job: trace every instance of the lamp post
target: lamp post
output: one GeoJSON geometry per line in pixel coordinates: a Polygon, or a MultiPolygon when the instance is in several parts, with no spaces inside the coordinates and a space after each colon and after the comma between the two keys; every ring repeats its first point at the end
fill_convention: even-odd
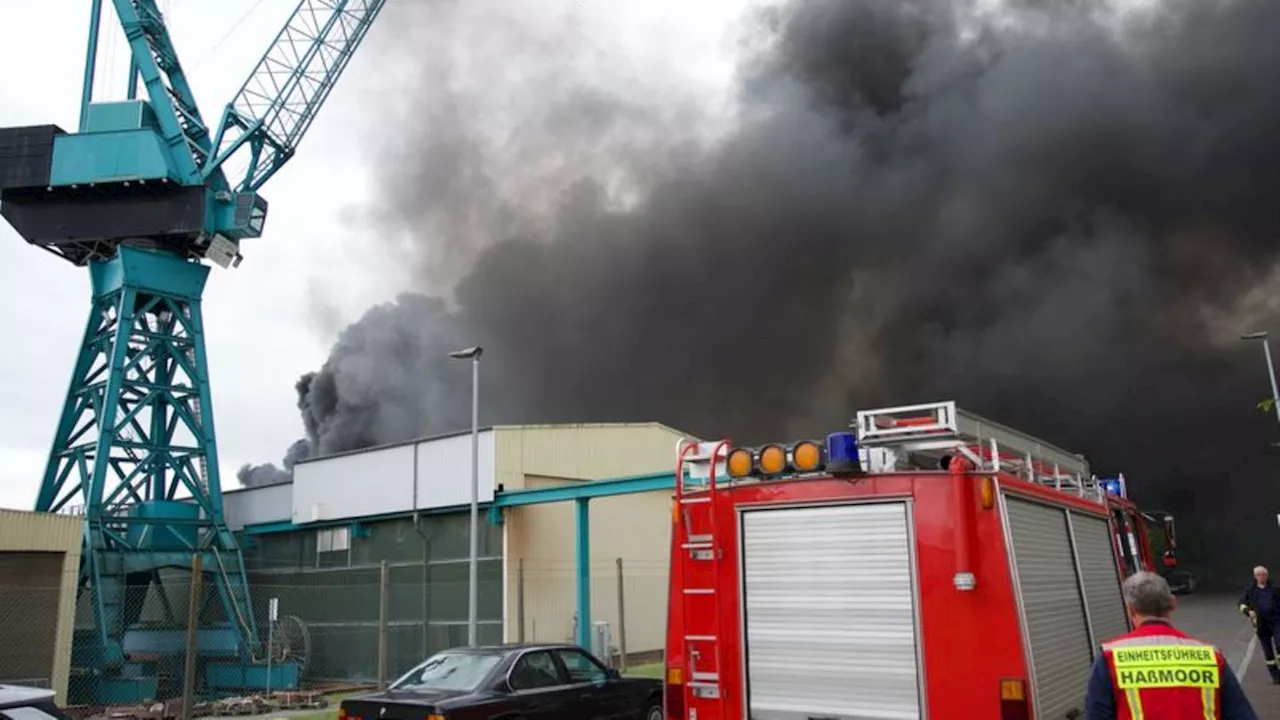
{"type": "Polygon", "coordinates": [[[1280,422],[1280,389],[1277,388],[1277,382],[1269,346],[1268,334],[1264,331],[1247,333],[1241,336],[1243,340],[1261,340],[1264,350],[1264,354],[1266,362],[1272,390],[1273,408],[1276,413],[1278,422],[1280,422]]]}
{"type": "Polygon", "coordinates": [[[478,490],[479,483],[478,462],[479,369],[479,362],[482,352],[482,347],[476,346],[450,353],[450,358],[471,360],[472,366],[471,477],[470,514],[469,594],[468,625],[468,644],[473,647],[478,645],[477,633],[478,611],[478,490]]]}

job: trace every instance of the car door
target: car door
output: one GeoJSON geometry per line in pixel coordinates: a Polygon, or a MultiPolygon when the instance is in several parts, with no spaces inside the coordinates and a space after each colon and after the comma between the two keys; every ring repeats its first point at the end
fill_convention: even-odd
{"type": "Polygon", "coordinates": [[[576,691],[587,712],[582,716],[599,720],[632,719],[640,709],[635,707],[619,685],[611,681],[606,667],[588,653],[578,648],[560,648],[555,651],[568,679],[569,687],[576,691]]]}
{"type": "Polygon", "coordinates": [[[528,651],[515,661],[507,678],[514,706],[522,717],[532,720],[588,720],[592,716],[581,707],[581,702],[549,650],[528,651]]]}

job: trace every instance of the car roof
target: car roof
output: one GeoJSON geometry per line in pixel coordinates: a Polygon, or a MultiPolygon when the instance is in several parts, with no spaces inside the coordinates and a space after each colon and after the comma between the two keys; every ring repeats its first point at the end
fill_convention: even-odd
{"type": "Polygon", "coordinates": [[[571,649],[580,650],[578,646],[566,643],[513,643],[509,644],[487,645],[472,647],[464,646],[442,650],[441,653],[460,654],[508,654],[525,651],[536,650],[571,649]]]}
{"type": "Polygon", "coordinates": [[[0,684],[0,708],[13,707],[27,705],[54,699],[56,693],[51,689],[14,685],[8,685],[0,684]]]}
{"type": "Polygon", "coordinates": [[[489,652],[506,652],[535,649],[562,649],[566,648],[577,649],[577,646],[566,643],[510,643],[506,644],[481,645],[473,647],[465,646],[443,650],[442,652],[459,652],[463,653],[472,652],[484,653],[489,652]]]}

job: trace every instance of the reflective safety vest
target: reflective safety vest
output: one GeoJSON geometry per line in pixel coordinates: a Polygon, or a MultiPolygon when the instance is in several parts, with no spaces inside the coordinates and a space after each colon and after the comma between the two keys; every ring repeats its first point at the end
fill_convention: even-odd
{"type": "Polygon", "coordinates": [[[1102,646],[1111,675],[1118,720],[1215,720],[1221,717],[1221,696],[1222,678],[1228,667],[1222,655],[1214,646],[1193,639],[1164,622],[1150,622],[1102,646]]]}

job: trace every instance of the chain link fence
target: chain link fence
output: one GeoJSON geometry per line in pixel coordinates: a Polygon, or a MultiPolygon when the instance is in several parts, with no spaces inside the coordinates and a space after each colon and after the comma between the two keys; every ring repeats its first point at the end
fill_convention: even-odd
{"type": "MultiPolygon", "coordinates": [[[[592,650],[616,667],[625,669],[660,661],[665,645],[666,612],[668,601],[668,570],[666,562],[620,558],[593,561],[590,567],[592,639],[592,650]]],[[[577,621],[576,603],[577,567],[563,562],[526,558],[516,562],[513,597],[510,607],[511,640],[521,642],[577,642],[577,621]]]]}
{"type": "MultiPolygon", "coordinates": [[[[236,593],[207,571],[194,594],[190,572],[175,570],[132,578],[111,603],[110,593],[82,594],[75,600],[74,649],[58,646],[59,604],[64,594],[58,583],[0,582],[0,682],[47,687],[58,686],[59,652],[66,681],[65,704],[97,707],[188,698],[194,703],[261,692],[269,674],[273,689],[384,685],[439,650],[468,644],[469,563],[465,560],[423,563],[383,562],[350,568],[249,570],[252,613],[237,612],[236,593]],[[95,620],[99,611],[127,628],[120,648],[126,660],[122,671],[95,620]],[[241,652],[241,637],[257,637],[247,661],[241,652]],[[200,648],[193,658],[187,657],[190,646],[200,648]],[[189,670],[192,686],[183,687],[189,670]]],[[[512,560],[488,557],[479,560],[478,642],[576,642],[576,567],[563,561],[512,560]]],[[[608,663],[624,669],[660,659],[665,637],[667,578],[665,563],[615,559],[591,564],[592,635],[607,626],[603,648],[595,647],[608,663]]]]}

